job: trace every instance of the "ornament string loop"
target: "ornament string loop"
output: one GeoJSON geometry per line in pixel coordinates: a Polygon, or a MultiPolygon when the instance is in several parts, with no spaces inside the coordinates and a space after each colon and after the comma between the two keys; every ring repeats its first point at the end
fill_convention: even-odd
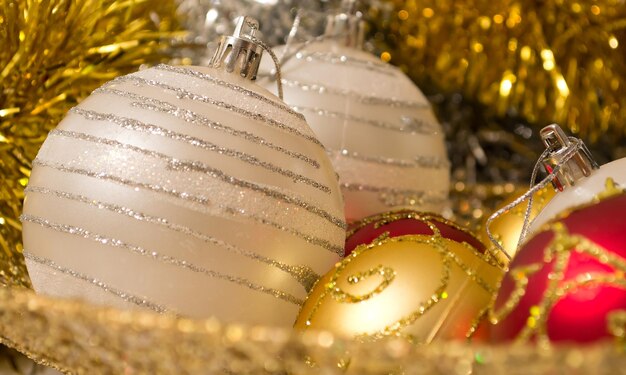
{"type": "Polygon", "coordinates": [[[288,52],[290,48],[290,43],[292,36],[296,33],[300,23],[301,15],[299,11],[295,19],[289,35],[288,41],[285,47],[285,51],[280,60],[273,51],[263,42],[254,37],[252,40],[259,44],[269,54],[273,61],[275,68],[268,73],[270,74],[264,74],[263,77],[276,81],[279,99],[283,100],[283,93],[282,80],[281,67],[295,56],[302,50],[314,43],[317,43],[325,40],[330,37],[323,35],[307,40],[299,45],[294,51],[288,52]]]}
{"type": "Polygon", "coordinates": [[[269,54],[272,59],[275,66],[274,76],[276,77],[276,80],[278,96],[283,101],[283,90],[282,83],[281,66],[281,62],[276,55],[272,50],[266,43],[259,39],[253,36],[251,39],[254,42],[258,44],[269,54]]]}
{"type": "Polygon", "coordinates": [[[570,143],[564,147],[562,154],[562,158],[557,162],[547,176],[535,185],[538,172],[543,160],[550,154],[551,150],[547,149],[541,154],[533,169],[529,190],[509,204],[494,212],[486,221],[486,232],[491,242],[511,261],[511,256],[506,251],[493,234],[490,229],[492,222],[523,202],[528,201],[524,216],[524,220],[519,239],[516,246],[516,250],[524,240],[527,235],[528,229],[531,223],[530,217],[534,194],[552,182],[566,163],[581,151],[585,149],[585,145],[580,139],[573,137],[569,137],[570,143]]]}

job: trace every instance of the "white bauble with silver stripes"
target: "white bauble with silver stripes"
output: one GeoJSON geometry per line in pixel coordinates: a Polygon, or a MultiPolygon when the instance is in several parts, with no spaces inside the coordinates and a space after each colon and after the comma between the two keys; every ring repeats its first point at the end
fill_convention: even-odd
{"type": "Polygon", "coordinates": [[[71,111],[46,140],[34,161],[22,218],[26,262],[36,292],[61,297],[77,297],[122,308],[139,307],[193,317],[215,316],[225,321],[291,326],[311,284],[339,259],[343,251],[345,228],[342,199],[336,175],[323,147],[301,116],[254,82],[215,68],[159,66],[115,79],[99,89],[71,111]]]}
{"type": "MultiPolygon", "coordinates": [[[[293,56],[282,65],[282,78],[285,102],[304,115],[318,137],[327,148],[334,166],[339,175],[346,205],[346,217],[351,220],[394,209],[407,208],[440,213],[448,206],[449,166],[442,129],[432,112],[430,105],[419,89],[398,69],[361,50],[344,46],[329,39],[303,47],[295,45],[286,53],[293,56]]],[[[272,68],[271,60],[264,58],[261,69],[266,76],[272,68]]],[[[259,83],[272,90],[274,82],[265,79],[259,83]]],[[[276,52],[279,57],[284,54],[284,47],[277,47],[276,52]]]]}

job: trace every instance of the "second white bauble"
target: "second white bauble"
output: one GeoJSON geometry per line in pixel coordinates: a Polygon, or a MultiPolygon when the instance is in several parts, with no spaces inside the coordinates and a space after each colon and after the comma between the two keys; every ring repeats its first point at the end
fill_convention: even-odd
{"type": "MultiPolygon", "coordinates": [[[[441,213],[446,208],[449,186],[449,165],[442,130],[423,94],[400,70],[359,49],[347,47],[333,40],[328,40],[309,44],[298,52],[281,67],[285,102],[304,115],[318,137],[326,147],[339,178],[346,205],[346,218],[350,221],[393,209],[406,208],[441,213]]],[[[271,60],[263,59],[262,68],[267,74],[271,69],[271,60]]],[[[265,86],[272,90],[276,84],[265,80],[265,86]]],[[[282,56],[284,47],[279,47],[276,51],[278,56],[282,56]]]]}

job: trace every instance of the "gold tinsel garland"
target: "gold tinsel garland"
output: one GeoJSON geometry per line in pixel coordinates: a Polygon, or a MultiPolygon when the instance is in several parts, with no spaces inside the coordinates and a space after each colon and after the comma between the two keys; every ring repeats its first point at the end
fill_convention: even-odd
{"type": "Polygon", "coordinates": [[[451,0],[375,0],[367,12],[375,30],[374,41],[382,51],[381,58],[400,66],[426,91],[458,92],[481,105],[493,116],[520,116],[541,127],[551,122],[557,122],[567,127],[572,132],[593,142],[605,137],[611,145],[626,134],[626,8],[621,0],[532,1],[504,0],[499,1],[473,0],[458,2],[451,0]]]}
{"type": "Polygon", "coordinates": [[[138,69],[141,64],[158,62],[164,58],[164,50],[176,27],[174,1],[148,0],[131,1],[111,0],[58,0],[22,1],[0,0],[0,100],[0,173],[3,179],[0,189],[0,283],[29,286],[21,251],[21,225],[18,218],[22,208],[23,190],[29,179],[31,163],[47,134],[65,114],[67,110],[103,83],[115,77],[138,69]]]}
{"type": "Polygon", "coordinates": [[[584,346],[555,346],[548,349],[538,345],[468,345],[462,342],[449,342],[418,346],[400,338],[366,343],[343,339],[326,332],[309,332],[296,336],[289,330],[265,327],[249,327],[233,324],[227,325],[214,320],[196,320],[139,311],[125,311],[91,305],[81,301],[44,297],[27,290],[0,288],[0,341],[18,349],[38,362],[74,374],[293,374],[484,374],[570,374],[613,374],[622,372],[626,365],[626,357],[623,353],[623,339],[624,315],[616,316],[615,328],[623,333],[616,335],[616,340],[584,346]],[[347,358],[351,359],[347,369],[337,365],[347,358]]]}

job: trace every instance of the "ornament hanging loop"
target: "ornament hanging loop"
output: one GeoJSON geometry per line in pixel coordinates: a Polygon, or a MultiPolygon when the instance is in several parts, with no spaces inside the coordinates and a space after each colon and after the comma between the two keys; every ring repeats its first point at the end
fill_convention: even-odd
{"type": "Polygon", "coordinates": [[[328,15],[324,34],[306,41],[300,44],[292,51],[291,46],[294,42],[295,36],[300,26],[302,15],[302,10],[298,11],[293,23],[287,42],[284,53],[279,61],[272,50],[268,48],[261,42],[265,49],[272,58],[275,65],[275,69],[271,71],[269,79],[277,81],[278,95],[283,100],[283,95],[281,67],[303,49],[314,43],[330,40],[340,41],[346,46],[362,50],[365,32],[365,22],[363,21],[361,12],[357,11],[357,0],[343,0],[340,13],[328,15]]]}
{"type": "Polygon", "coordinates": [[[259,27],[258,21],[252,17],[244,16],[239,18],[233,35],[229,36],[222,36],[217,49],[208,66],[215,68],[221,68],[230,73],[238,74],[242,77],[252,80],[256,79],[263,50],[262,46],[254,40],[259,27]]]}
{"type": "Polygon", "coordinates": [[[211,67],[225,70],[230,73],[238,74],[242,77],[252,80],[256,80],[263,51],[264,50],[270,55],[276,67],[278,95],[281,100],[283,99],[283,91],[281,78],[281,69],[278,59],[270,47],[257,37],[257,33],[259,29],[259,22],[254,18],[247,16],[242,16],[238,18],[233,35],[229,36],[222,36],[216,51],[209,63],[211,67]]]}
{"type": "Polygon", "coordinates": [[[518,242],[517,249],[522,244],[527,235],[530,219],[530,215],[534,194],[551,183],[557,189],[562,191],[564,187],[574,185],[580,179],[591,174],[598,166],[584,143],[578,138],[570,137],[556,124],[552,124],[540,130],[540,135],[546,147],[536,164],[531,176],[530,189],[525,193],[509,204],[493,213],[487,220],[486,227],[487,234],[493,245],[510,259],[511,257],[495,237],[490,229],[491,223],[496,219],[523,202],[528,201],[524,217],[524,221],[518,242]],[[536,185],[535,181],[540,165],[544,166],[548,175],[536,185]]]}
{"type": "Polygon", "coordinates": [[[284,64],[292,58],[299,52],[312,44],[330,40],[340,43],[347,47],[362,49],[365,32],[365,22],[363,21],[361,12],[357,11],[358,0],[343,0],[341,4],[341,8],[338,13],[329,14],[326,18],[325,30],[322,35],[309,39],[301,43],[295,41],[298,30],[300,27],[304,12],[299,10],[295,18],[287,40],[285,51],[281,59],[281,64],[284,64]],[[297,44],[296,48],[292,48],[293,44],[297,44]]]}
{"type": "Polygon", "coordinates": [[[543,128],[540,132],[542,140],[546,147],[547,155],[543,158],[542,163],[547,172],[551,173],[556,165],[561,165],[559,172],[555,174],[552,183],[555,189],[561,191],[566,187],[575,185],[576,181],[584,177],[588,177],[593,171],[599,167],[593,158],[590,152],[584,143],[580,147],[569,160],[565,161],[564,156],[568,150],[577,139],[573,137],[569,137],[557,124],[552,124],[543,128]]]}
{"type": "Polygon", "coordinates": [[[330,14],[327,18],[324,36],[333,39],[338,40],[347,47],[362,49],[364,40],[365,30],[365,25],[361,13],[357,11],[357,0],[343,0],[341,4],[341,11],[337,14],[330,14]]]}

